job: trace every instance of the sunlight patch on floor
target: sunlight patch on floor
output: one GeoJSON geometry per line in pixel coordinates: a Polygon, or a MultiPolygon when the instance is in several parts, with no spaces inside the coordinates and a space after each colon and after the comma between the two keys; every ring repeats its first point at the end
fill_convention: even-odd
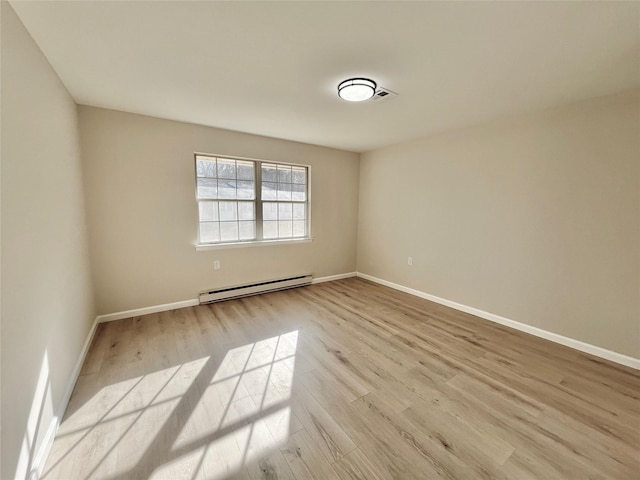
{"type": "Polygon", "coordinates": [[[44,478],[55,479],[73,473],[74,478],[95,478],[124,479],[142,473],[149,478],[223,478],[284,444],[288,439],[292,414],[289,404],[293,379],[298,332],[292,332],[229,349],[223,358],[204,357],[145,375],[116,382],[101,388],[94,387],[103,379],[85,378],[76,395],[87,399],[67,416],[59,431],[44,478]],[[86,459],[81,473],[66,471],[65,458],[72,452],[86,459]]]}

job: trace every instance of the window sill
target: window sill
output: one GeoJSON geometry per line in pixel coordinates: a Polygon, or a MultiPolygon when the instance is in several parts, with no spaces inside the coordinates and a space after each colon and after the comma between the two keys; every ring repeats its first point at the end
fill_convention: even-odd
{"type": "Polygon", "coordinates": [[[195,245],[195,251],[201,251],[216,250],[237,248],[256,247],[280,245],[309,243],[313,241],[313,237],[307,237],[305,238],[290,239],[257,241],[211,244],[201,244],[195,245]]]}

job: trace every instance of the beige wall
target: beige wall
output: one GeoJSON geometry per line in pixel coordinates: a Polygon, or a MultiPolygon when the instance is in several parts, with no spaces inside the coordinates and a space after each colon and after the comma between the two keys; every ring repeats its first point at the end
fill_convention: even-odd
{"type": "Polygon", "coordinates": [[[2,414],[2,479],[25,478],[46,432],[62,404],[75,366],[95,315],[92,296],[75,104],[7,2],[3,1],[1,42],[2,76],[1,80],[2,112],[1,233],[2,338],[1,349],[2,387],[1,392],[2,414]]]}
{"type": "Polygon", "coordinates": [[[640,90],[456,131],[367,153],[361,157],[358,271],[639,359],[640,353],[640,90]],[[407,256],[414,258],[414,266],[407,266],[407,256]]]}
{"type": "Polygon", "coordinates": [[[359,158],[357,154],[303,144],[102,109],[80,106],[79,112],[90,235],[91,254],[98,311],[103,314],[197,298],[199,292],[209,288],[278,277],[296,273],[311,272],[317,277],[355,271],[358,191],[359,158]],[[194,248],[197,238],[197,216],[194,179],[194,151],[311,165],[312,217],[312,235],[314,239],[311,243],[242,248],[196,252],[194,248]],[[221,260],[221,270],[213,270],[213,260],[221,260]]]}

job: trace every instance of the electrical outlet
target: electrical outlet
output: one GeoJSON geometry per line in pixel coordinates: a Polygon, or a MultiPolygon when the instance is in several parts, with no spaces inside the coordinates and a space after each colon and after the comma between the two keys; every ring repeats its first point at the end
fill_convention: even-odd
{"type": "Polygon", "coordinates": [[[413,257],[408,257],[407,264],[410,266],[414,265],[413,264],[413,257]]]}
{"type": "Polygon", "coordinates": [[[215,260],[213,263],[214,267],[214,270],[219,270],[221,267],[220,262],[219,260],[215,260]]]}

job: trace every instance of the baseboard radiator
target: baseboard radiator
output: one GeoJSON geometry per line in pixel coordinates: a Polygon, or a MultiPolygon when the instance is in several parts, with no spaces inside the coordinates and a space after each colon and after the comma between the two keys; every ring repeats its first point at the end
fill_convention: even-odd
{"type": "Polygon", "coordinates": [[[293,288],[312,284],[312,274],[305,274],[278,279],[263,281],[259,282],[216,289],[200,292],[199,299],[200,304],[204,304],[216,302],[268,292],[293,288]]]}

